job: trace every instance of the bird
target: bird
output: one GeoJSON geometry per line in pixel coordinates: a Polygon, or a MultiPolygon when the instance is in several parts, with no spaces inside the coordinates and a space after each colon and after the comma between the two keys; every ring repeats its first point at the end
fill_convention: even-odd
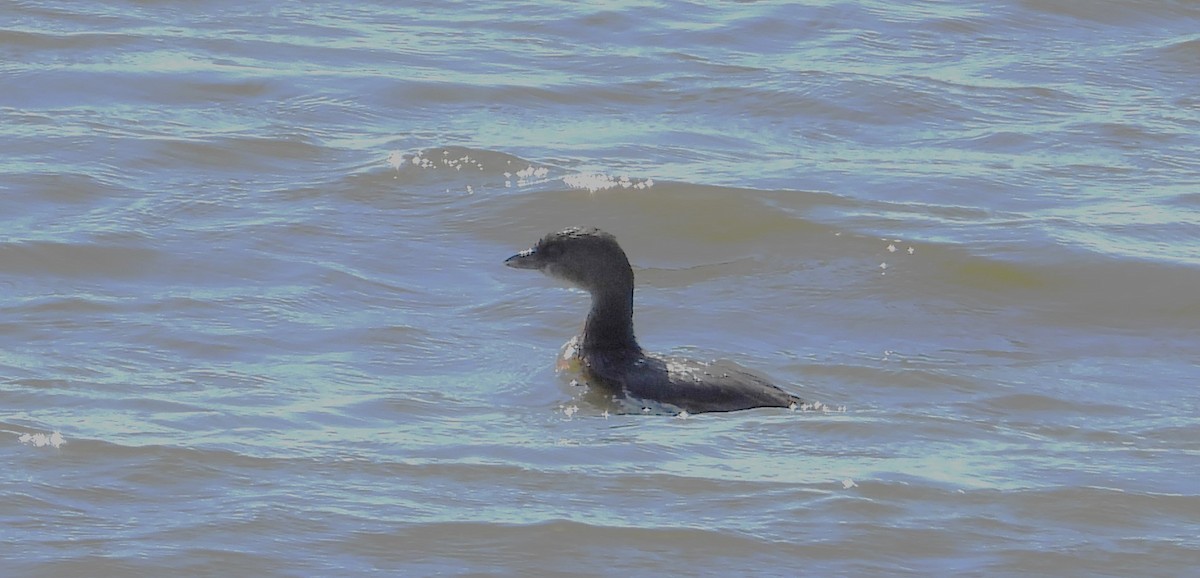
{"type": "Polygon", "coordinates": [[[544,236],[531,247],[507,258],[504,263],[512,268],[536,270],[587,291],[591,298],[591,307],[581,332],[564,346],[559,368],[577,368],[585,385],[618,404],[641,406],[648,410],[654,406],[663,411],[693,414],[709,412],[726,412],[765,407],[798,408],[805,402],[773,384],[769,380],[735,364],[723,361],[704,362],[646,352],[639,345],[633,330],[634,274],[627,256],[613,235],[593,227],[570,227],[544,236]]]}

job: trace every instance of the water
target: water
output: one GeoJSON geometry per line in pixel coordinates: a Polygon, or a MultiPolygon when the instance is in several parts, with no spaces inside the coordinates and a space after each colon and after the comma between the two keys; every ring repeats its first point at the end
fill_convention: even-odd
{"type": "Polygon", "coordinates": [[[701,4],[674,2],[500,4],[269,2],[185,4],[148,2],[5,2],[0,8],[0,496],[4,576],[719,575],[1190,575],[1200,563],[1200,299],[1200,4],[1178,1],[845,2],[701,4]],[[548,231],[582,223],[613,231],[633,260],[638,280],[636,324],[643,344],[654,351],[736,361],[827,407],[817,411],[764,410],[686,417],[605,414],[553,371],[554,354],[582,322],[587,297],[501,262],[548,231]]]}

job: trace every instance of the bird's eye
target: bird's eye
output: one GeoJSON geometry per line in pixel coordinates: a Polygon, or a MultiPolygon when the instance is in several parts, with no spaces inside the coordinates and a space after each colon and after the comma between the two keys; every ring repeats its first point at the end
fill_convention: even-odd
{"type": "Polygon", "coordinates": [[[551,243],[542,247],[540,251],[545,257],[552,258],[560,256],[564,250],[560,243],[551,243]]]}

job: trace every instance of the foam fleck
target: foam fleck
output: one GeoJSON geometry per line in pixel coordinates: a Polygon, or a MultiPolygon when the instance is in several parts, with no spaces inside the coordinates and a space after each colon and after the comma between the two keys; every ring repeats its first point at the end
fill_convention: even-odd
{"type": "Polygon", "coordinates": [[[391,151],[387,158],[387,163],[394,169],[398,171],[407,161],[404,155],[399,151],[391,151]]]}

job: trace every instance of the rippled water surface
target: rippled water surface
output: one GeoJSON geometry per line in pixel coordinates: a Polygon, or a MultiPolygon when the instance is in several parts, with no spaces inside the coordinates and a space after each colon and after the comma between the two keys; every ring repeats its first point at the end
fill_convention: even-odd
{"type": "Polygon", "coordinates": [[[0,2],[0,547],[5,576],[796,575],[1192,575],[1200,560],[1200,3],[1150,0],[951,2],[572,3],[41,2],[0,2]],[[544,234],[569,225],[599,225],[620,239],[638,275],[636,328],[647,349],[697,358],[727,358],[765,374],[821,408],[680,416],[606,414],[554,370],[554,355],[584,319],[587,296],[501,262],[544,234]]]}

